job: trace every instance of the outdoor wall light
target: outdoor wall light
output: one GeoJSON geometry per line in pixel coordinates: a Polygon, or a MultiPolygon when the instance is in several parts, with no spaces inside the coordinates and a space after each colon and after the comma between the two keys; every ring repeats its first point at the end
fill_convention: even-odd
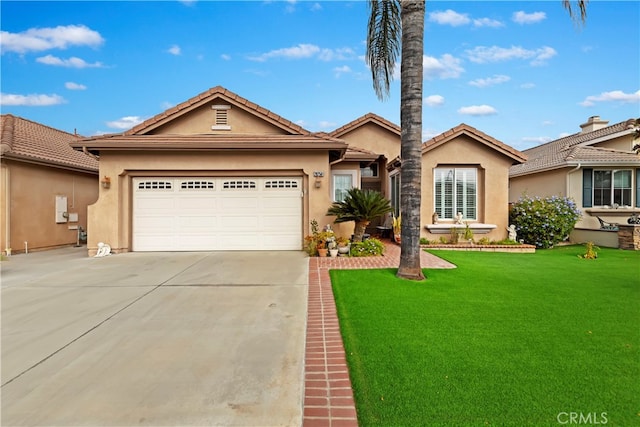
{"type": "Polygon", "coordinates": [[[101,184],[103,188],[108,189],[110,188],[111,181],[110,177],[106,176],[105,176],[103,180],[101,180],[101,184]]]}

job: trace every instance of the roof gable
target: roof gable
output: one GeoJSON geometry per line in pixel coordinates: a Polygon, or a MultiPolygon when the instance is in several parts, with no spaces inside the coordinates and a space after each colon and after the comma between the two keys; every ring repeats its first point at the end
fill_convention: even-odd
{"type": "Polygon", "coordinates": [[[178,121],[197,109],[216,103],[227,105],[237,108],[255,117],[286,134],[297,135],[309,135],[309,131],[294,123],[220,86],[216,86],[189,99],[147,120],[124,133],[124,135],[142,135],[151,133],[163,126],[166,126],[172,122],[178,121]]]}
{"type": "Polygon", "coordinates": [[[397,125],[373,113],[368,113],[356,119],[335,130],[330,133],[331,137],[341,138],[346,134],[352,132],[357,129],[368,124],[374,124],[395,134],[400,135],[401,133],[401,128],[397,125]]]}
{"type": "Polygon", "coordinates": [[[423,143],[422,150],[423,154],[428,152],[454,140],[462,135],[465,135],[505,156],[510,158],[515,162],[520,163],[526,161],[527,156],[510,146],[466,124],[463,123],[459,125],[439,135],[438,135],[423,143]]]}
{"type": "Polygon", "coordinates": [[[19,117],[8,114],[1,116],[0,128],[2,157],[6,158],[68,169],[97,172],[98,168],[98,163],[95,159],[73,149],[71,143],[80,140],[81,137],[38,123],[19,117]]]}

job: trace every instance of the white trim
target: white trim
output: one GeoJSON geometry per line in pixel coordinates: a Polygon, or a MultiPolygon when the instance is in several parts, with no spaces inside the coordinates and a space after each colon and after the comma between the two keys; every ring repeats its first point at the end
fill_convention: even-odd
{"type": "Polygon", "coordinates": [[[331,183],[330,187],[331,195],[331,200],[335,203],[335,176],[342,176],[351,175],[351,180],[352,188],[360,188],[360,183],[358,179],[359,170],[343,170],[340,169],[336,170],[331,170],[331,183]]]}

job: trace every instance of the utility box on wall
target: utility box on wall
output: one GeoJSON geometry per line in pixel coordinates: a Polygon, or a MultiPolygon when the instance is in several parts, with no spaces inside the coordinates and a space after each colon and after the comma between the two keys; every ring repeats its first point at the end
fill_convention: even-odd
{"type": "Polygon", "coordinates": [[[67,196],[56,196],[55,205],[55,217],[56,223],[66,223],[68,218],[67,205],[67,196]]]}

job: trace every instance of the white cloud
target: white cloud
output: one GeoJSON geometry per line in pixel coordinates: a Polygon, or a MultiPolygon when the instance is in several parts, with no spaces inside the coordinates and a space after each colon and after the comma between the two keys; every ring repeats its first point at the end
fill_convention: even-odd
{"type": "Polygon", "coordinates": [[[103,64],[100,62],[96,62],[92,64],[87,62],[80,58],[75,57],[71,57],[67,59],[63,59],[56,57],[52,55],[46,55],[46,56],[37,58],[36,61],[47,65],[58,66],[73,68],[102,68],[103,64]]]}
{"type": "Polygon", "coordinates": [[[173,55],[175,55],[177,56],[181,54],[181,50],[180,46],[173,44],[167,51],[167,52],[173,55]]]}
{"type": "Polygon", "coordinates": [[[296,46],[278,49],[254,56],[249,56],[248,59],[253,61],[264,62],[268,60],[281,58],[286,59],[303,59],[316,58],[322,61],[345,60],[357,58],[355,52],[350,48],[339,48],[337,49],[323,48],[313,44],[299,44],[296,46]]]}
{"type": "Polygon", "coordinates": [[[192,6],[198,1],[196,0],[179,0],[180,2],[186,6],[192,6]]]}
{"type": "Polygon", "coordinates": [[[538,23],[546,19],[546,12],[539,12],[527,13],[523,11],[519,11],[512,14],[512,20],[517,23],[522,25],[527,24],[533,24],[538,23]]]}
{"type": "Polygon", "coordinates": [[[131,128],[143,122],[144,121],[141,117],[137,116],[126,116],[114,121],[106,122],[107,126],[117,129],[126,130],[131,128]]]}
{"type": "Polygon", "coordinates": [[[596,102],[608,102],[631,103],[640,103],[640,89],[634,93],[626,93],[619,90],[614,90],[616,91],[604,92],[599,95],[591,96],[587,96],[584,101],[579,104],[586,107],[594,106],[596,102]]]}
{"type": "Polygon", "coordinates": [[[88,88],[84,85],[73,82],[66,82],[65,85],[66,88],[70,90],[85,90],[88,88]]]}
{"type": "Polygon", "coordinates": [[[316,2],[311,6],[310,10],[314,12],[319,11],[323,9],[321,4],[316,2]]]}
{"type": "Polygon", "coordinates": [[[227,54],[221,54],[220,56],[223,60],[227,61],[231,60],[231,55],[227,54]]]}
{"type": "Polygon", "coordinates": [[[336,123],[328,121],[320,121],[319,124],[319,128],[322,129],[333,129],[337,126],[336,123]]]}
{"type": "Polygon", "coordinates": [[[497,110],[495,108],[488,105],[476,105],[472,106],[461,107],[458,111],[459,114],[469,115],[476,116],[482,116],[493,115],[497,114],[497,110]]]}
{"type": "MultiPolygon", "coordinates": [[[[451,78],[458,78],[465,70],[460,66],[461,60],[456,58],[449,54],[444,54],[439,59],[429,56],[423,56],[423,60],[424,78],[429,80],[436,78],[444,79],[451,78]]],[[[398,67],[398,79],[399,77],[399,65],[398,67]]]]}
{"type": "Polygon", "coordinates": [[[312,44],[298,44],[297,46],[273,50],[256,56],[252,56],[248,58],[249,60],[261,62],[276,58],[295,59],[299,59],[310,58],[319,53],[321,49],[317,46],[312,44]]]}
{"type": "Polygon", "coordinates": [[[423,101],[425,105],[429,106],[430,107],[436,107],[444,105],[445,101],[444,97],[440,95],[431,95],[426,97],[425,97],[423,101]]]}
{"type": "Polygon", "coordinates": [[[534,50],[526,49],[520,46],[512,46],[509,48],[504,48],[496,46],[487,47],[485,46],[479,46],[475,48],[465,51],[471,61],[477,63],[484,63],[497,62],[518,59],[531,59],[531,65],[543,65],[549,59],[558,54],[553,48],[546,46],[534,50]]]}
{"type": "Polygon", "coordinates": [[[15,106],[48,106],[61,104],[67,102],[64,98],[56,94],[49,95],[41,94],[31,94],[27,95],[13,94],[0,93],[0,105],[15,106]]]}
{"type": "Polygon", "coordinates": [[[176,105],[168,101],[163,101],[160,105],[160,107],[164,110],[166,110],[175,106],[176,105]]]}
{"type": "Polygon", "coordinates": [[[495,76],[483,79],[477,79],[469,82],[469,85],[475,86],[481,88],[490,86],[498,84],[504,83],[510,80],[510,77],[505,75],[493,75],[495,76]]]}
{"type": "Polygon", "coordinates": [[[529,143],[542,144],[546,143],[552,140],[553,138],[545,136],[541,136],[537,137],[522,137],[522,141],[525,142],[529,143]]]}
{"type": "Polygon", "coordinates": [[[340,67],[335,67],[333,70],[335,74],[335,77],[338,78],[343,74],[351,73],[352,71],[350,67],[345,65],[340,67]]]}
{"type": "Polygon", "coordinates": [[[454,27],[459,26],[466,25],[470,23],[471,21],[467,14],[461,14],[449,9],[445,11],[437,11],[429,13],[429,21],[437,23],[443,25],[450,25],[454,27]]]}
{"type": "Polygon", "coordinates": [[[71,46],[84,46],[97,47],[104,43],[104,40],[99,33],[83,25],[71,25],[67,26],[60,26],[53,28],[32,28],[26,31],[18,33],[12,33],[5,31],[0,31],[0,49],[2,53],[9,52],[25,53],[31,51],[42,51],[52,49],[65,49],[71,46]]]}
{"type": "Polygon", "coordinates": [[[537,86],[533,83],[529,82],[528,83],[524,83],[520,85],[520,88],[525,89],[532,89],[536,87],[537,86]]]}
{"type": "Polygon", "coordinates": [[[500,21],[488,18],[478,18],[480,19],[475,19],[474,18],[473,23],[475,27],[488,27],[495,28],[502,27],[505,25],[500,21]]]}

